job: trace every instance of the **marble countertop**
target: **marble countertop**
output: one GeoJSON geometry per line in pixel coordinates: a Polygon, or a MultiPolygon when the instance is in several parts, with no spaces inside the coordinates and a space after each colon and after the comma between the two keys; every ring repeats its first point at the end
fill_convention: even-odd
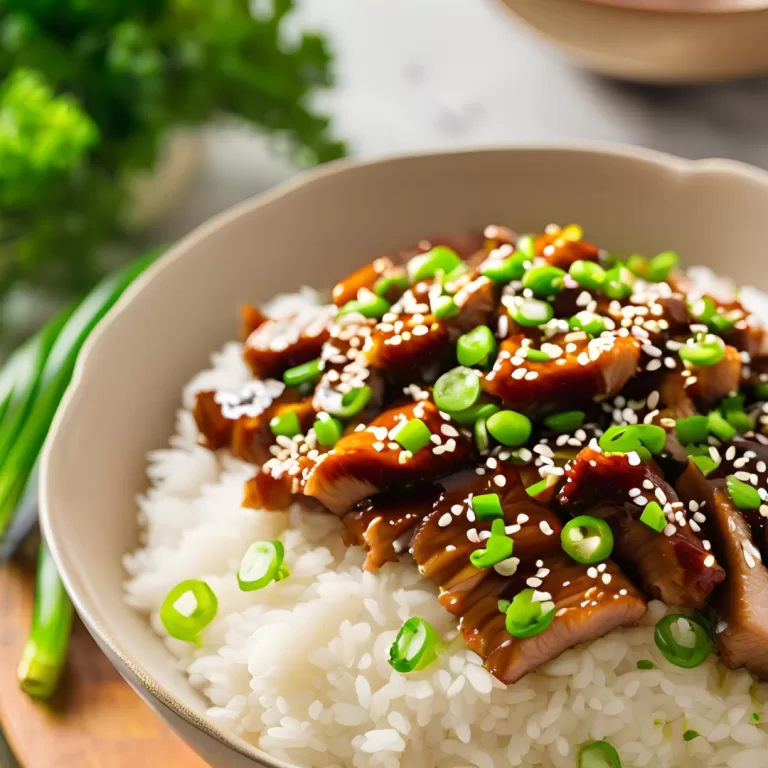
{"type": "MultiPolygon", "coordinates": [[[[352,154],[367,157],[405,151],[519,143],[578,141],[627,142],[690,157],[724,156],[768,167],[768,78],[708,86],[682,87],[652,87],[613,82],[578,69],[558,51],[509,16],[495,0],[301,0],[296,24],[325,30],[336,53],[337,87],[323,96],[319,104],[332,115],[337,133],[348,140],[352,154]]],[[[159,241],[175,239],[215,213],[288,177],[294,170],[270,155],[261,139],[237,127],[217,126],[204,132],[203,170],[181,205],[152,235],[159,241]]]]}

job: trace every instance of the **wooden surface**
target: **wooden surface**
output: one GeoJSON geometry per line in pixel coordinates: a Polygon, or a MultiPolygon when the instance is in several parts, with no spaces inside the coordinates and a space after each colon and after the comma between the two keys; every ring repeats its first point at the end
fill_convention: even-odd
{"type": "Polygon", "coordinates": [[[183,743],[140,699],[121,678],[101,652],[80,622],[76,621],[66,669],[59,690],[53,700],[47,704],[36,703],[20,691],[16,682],[16,667],[29,628],[33,591],[33,562],[16,562],[0,567],[0,724],[21,768],[134,768],[138,766],[172,768],[205,768],[205,763],[191,752],[183,743]]]}

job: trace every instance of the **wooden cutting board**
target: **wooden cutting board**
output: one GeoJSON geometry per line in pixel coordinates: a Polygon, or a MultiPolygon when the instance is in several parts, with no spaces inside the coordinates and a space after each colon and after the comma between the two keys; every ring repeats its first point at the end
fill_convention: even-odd
{"type": "Polygon", "coordinates": [[[134,768],[138,766],[172,768],[205,768],[206,764],[191,751],[129,687],[98,648],[80,621],[76,620],[66,669],[58,692],[47,705],[34,701],[21,692],[16,681],[16,667],[29,629],[34,587],[34,559],[22,556],[16,561],[0,567],[0,726],[22,768],[134,768]]]}

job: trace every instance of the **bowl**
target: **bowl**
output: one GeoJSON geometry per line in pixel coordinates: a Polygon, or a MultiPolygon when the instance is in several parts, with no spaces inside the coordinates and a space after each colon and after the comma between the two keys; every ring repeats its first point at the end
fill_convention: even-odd
{"type": "Polygon", "coordinates": [[[768,173],[725,160],[688,161],[632,148],[585,147],[493,149],[396,158],[374,162],[341,162],[319,168],[211,220],[174,247],[128,291],[90,339],[80,356],[73,382],[58,413],[41,463],[41,523],[65,584],[83,621],[117,669],[157,713],[211,765],[232,768],[287,766],[233,734],[222,731],[202,715],[204,700],[174,667],[169,652],[140,616],[122,602],[122,555],[138,544],[136,497],[145,487],[145,453],[168,443],[183,384],[205,366],[210,352],[235,335],[238,305],[245,301],[259,302],[302,283],[327,287],[367,260],[433,233],[454,229],[475,228],[490,222],[508,223],[524,231],[540,229],[551,221],[581,223],[591,239],[612,249],[653,253],[673,247],[691,262],[723,267],[737,280],[768,286],[768,275],[760,272],[764,218],[768,205],[768,173]]]}
{"type": "Polygon", "coordinates": [[[677,84],[721,81],[768,72],[768,48],[764,43],[768,28],[768,1],[756,0],[500,0],[504,7],[543,36],[565,51],[586,68],[604,75],[637,82],[677,84]]]}

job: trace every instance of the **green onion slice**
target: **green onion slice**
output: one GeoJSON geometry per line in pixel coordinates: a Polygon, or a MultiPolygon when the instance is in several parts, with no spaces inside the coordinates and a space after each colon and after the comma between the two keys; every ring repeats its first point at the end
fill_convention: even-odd
{"type": "Polygon", "coordinates": [[[634,281],[634,275],[627,269],[621,265],[617,265],[606,272],[605,279],[602,286],[602,290],[608,298],[621,300],[630,296],[632,292],[632,285],[634,281]]]}
{"type": "Polygon", "coordinates": [[[480,270],[482,274],[491,280],[496,283],[502,284],[521,279],[525,273],[526,266],[529,262],[529,257],[524,254],[517,252],[504,259],[488,259],[481,265],[480,270]]]}
{"type": "Polygon", "coordinates": [[[336,444],[343,434],[343,426],[341,422],[324,412],[319,412],[313,426],[318,442],[321,446],[327,447],[331,447],[336,444]]]}
{"type": "Polygon", "coordinates": [[[605,520],[591,516],[583,515],[574,518],[566,523],[561,532],[561,542],[563,550],[576,562],[584,564],[592,564],[600,562],[608,558],[613,550],[614,540],[611,528],[605,520]]]}
{"type": "Polygon", "coordinates": [[[483,521],[492,520],[495,518],[503,518],[503,511],[498,494],[494,493],[472,496],[471,503],[472,509],[478,521],[483,521]]]}
{"type": "Polygon", "coordinates": [[[280,541],[259,541],[252,544],[246,552],[241,562],[237,575],[238,583],[241,591],[255,591],[261,589],[274,581],[279,581],[288,576],[289,572],[287,568],[283,566],[284,556],[284,547],[280,541]]]}
{"type": "Polygon", "coordinates": [[[462,366],[487,365],[495,354],[497,343],[492,331],[486,325],[480,325],[457,339],[457,359],[462,366]]]}
{"type": "Polygon", "coordinates": [[[647,278],[649,265],[648,260],[640,254],[634,253],[627,258],[625,266],[635,275],[642,278],[647,278]]]}
{"type": "Polygon", "coordinates": [[[661,427],[649,424],[640,424],[636,425],[613,425],[600,437],[599,444],[602,450],[607,453],[627,453],[634,451],[642,454],[641,449],[644,448],[652,454],[658,454],[663,450],[666,440],[666,431],[661,427]]]}
{"type": "Polygon", "coordinates": [[[514,298],[512,303],[508,308],[508,312],[514,321],[522,326],[531,327],[543,325],[551,320],[554,316],[554,311],[551,305],[544,301],[532,298],[524,298],[519,296],[514,298]]]}
{"type": "Polygon", "coordinates": [[[543,420],[547,428],[559,433],[568,434],[572,433],[583,426],[585,418],[584,411],[574,410],[572,411],[565,411],[552,414],[543,420]]]}
{"type": "Polygon", "coordinates": [[[440,320],[449,319],[455,316],[460,312],[460,308],[451,296],[439,296],[430,300],[431,310],[435,317],[440,320]]]}
{"type": "Polygon", "coordinates": [[[578,756],[578,768],[622,768],[620,757],[614,747],[605,741],[595,741],[583,746],[580,750],[578,756]]]}
{"type": "Polygon", "coordinates": [[[423,669],[436,660],[442,649],[442,644],[436,631],[430,623],[418,617],[414,617],[407,620],[402,626],[390,650],[389,664],[397,671],[401,673],[408,673],[423,669]]]}
{"type": "Polygon", "coordinates": [[[759,509],[762,503],[760,496],[756,488],[740,480],[733,475],[729,475],[726,480],[727,489],[732,501],[737,508],[741,510],[752,510],[759,509]]]}
{"type": "Polygon", "coordinates": [[[737,430],[723,417],[719,410],[713,410],[707,415],[708,430],[717,438],[724,442],[728,442],[737,434],[737,430]]]}
{"type": "Polygon", "coordinates": [[[676,434],[680,442],[684,444],[699,443],[704,443],[707,441],[709,434],[708,420],[706,416],[700,415],[692,417],[677,419],[675,423],[676,434]]]}
{"type": "Polygon", "coordinates": [[[723,341],[717,336],[711,334],[707,334],[696,339],[689,339],[678,351],[680,358],[691,365],[705,367],[712,366],[718,363],[723,359],[725,352],[725,346],[723,341]]]}
{"type": "Polygon", "coordinates": [[[215,618],[218,610],[218,601],[216,595],[206,582],[198,579],[188,579],[175,586],[168,594],[162,604],[159,612],[161,621],[169,635],[177,639],[189,642],[195,642],[204,628],[215,618]]]}
{"type": "Polygon", "coordinates": [[[556,605],[551,601],[533,601],[535,590],[529,588],[523,590],[514,597],[507,609],[505,625],[508,633],[517,638],[525,638],[534,636],[539,634],[548,628],[554,618],[556,611],[556,605]]]}
{"type": "Polygon", "coordinates": [[[475,404],[480,395],[481,389],[480,378],[474,370],[466,367],[457,367],[444,374],[436,381],[433,391],[433,398],[435,403],[440,410],[450,413],[464,411],[475,404]]]}
{"type": "Polygon", "coordinates": [[[641,659],[636,662],[636,668],[642,670],[649,670],[654,668],[654,663],[649,660],[641,659]]]}
{"type": "Polygon", "coordinates": [[[537,296],[544,298],[551,296],[561,291],[564,285],[564,277],[566,273],[563,270],[548,264],[543,264],[532,267],[526,271],[522,279],[523,286],[529,289],[537,296]]]}
{"type": "Polygon", "coordinates": [[[490,416],[487,420],[487,428],[492,437],[503,445],[514,448],[524,445],[530,437],[532,430],[532,424],[528,417],[520,413],[509,410],[501,410],[490,416]]]}
{"type": "Polygon", "coordinates": [[[699,623],[688,616],[680,614],[673,614],[663,618],[657,623],[654,633],[654,640],[658,649],[669,662],[677,666],[685,668],[693,668],[703,663],[712,650],[713,646],[712,637],[708,630],[699,623]]]}
{"type": "Polygon", "coordinates": [[[478,419],[487,418],[500,410],[499,407],[491,403],[485,403],[483,404],[476,404],[464,410],[456,412],[448,412],[452,419],[462,426],[472,426],[478,419]]]}
{"type": "Polygon", "coordinates": [[[652,282],[662,282],[667,280],[672,270],[676,267],[679,262],[679,256],[674,251],[665,251],[652,258],[648,265],[648,280],[652,282]]]}
{"type": "Polygon", "coordinates": [[[326,406],[326,410],[333,416],[342,419],[349,419],[361,412],[366,406],[370,400],[373,393],[371,387],[364,385],[361,387],[352,389],[342,396],[338,405],[330,404],[326,406]]]}
{"type": "Polygon", "coordinates": [[[283,380],[286,386],[291,387],[297,387],[306,383],[314,383],[320,378],[325,367],[325,363],[321,359],[316,359],[289,369],[284,372],[283,376],[283,380]]]}
{"type": "Polygon", "coordinates": [[[454,250],[446,246],[438,245],[427,252],[413,257],[408,263],[406,267],[411,283],[415,283],[433,278],[440,270],[446,275],[459,266],[462,260],[454,250]]]}
{"type": "Polygon", "coordinates": [[[691,456],[691,460],[705,477],[712,473],[720,464],[714,460],[709,456],[703,455],[691,456]]]}
{"type": "Polygon", "coordinates": [[[658,533],[661,533],[667,525],[667,520],[662,508],[657,501],[651,501],[644,507],[640,517],[640,521],[658,533]]]}
{"type": "Polygon", "coordinates": [[[605,319],[601,316],[592,312],[582,310],[569,319],[569,329],[576,331],[581,331],[592,336],[598,336],[606,329],[605,319]]]}
{"type": "Polygon", "coordinates": [[[269,425],[271,432],[276,436],[293,437],[301,433],[301,426],[296,412],[291,410],[271,419],[269,425]]]}
{"type": "Polygon", "coordinates": [[[599,265],[593,262],[580,260],[573,263],[569,270],[570,275],[581,287],[593,290],[601,288],[605,280],[606,274],[605,270],[599,265]]]}
{"type": "Polygon", "coordinates": [[[477,450],[482,454],[486,453],[490,448],[490,439],[487,427],[487,420],[482,418],[475,421],[473,428],[473,434],[477,450]]]}
{"type": "Polygon", "coordinates": [[[401,293],[408,289],[409,285],[408,279],[402,275],[396,276],[385,276],[378,279],[374,286],[374,291],[377,296],[385,298],[395,292],[401,293]]]}
{"type": "Polygon", "coordinates": [[[432,434],[425,422],[418,418],[413,418],[406,422],[396,433],[394,437],[395,441],[412,454],[415,454],[430,443],[432,434]]]}
{"type": "Polygon", "coordinates": [[[473,566],[479,569],[485,569],[490,568],[511,557],[514,549],[514,544],[512,539],[505,535],[504,530],[504,524],[502,520],[494,520],[494,528],[498,522],[500,527],[501,533],[492,534],[490,538],[485,541],[485,548],[478,549],[471,553],[470,560],[473,566]]]}

